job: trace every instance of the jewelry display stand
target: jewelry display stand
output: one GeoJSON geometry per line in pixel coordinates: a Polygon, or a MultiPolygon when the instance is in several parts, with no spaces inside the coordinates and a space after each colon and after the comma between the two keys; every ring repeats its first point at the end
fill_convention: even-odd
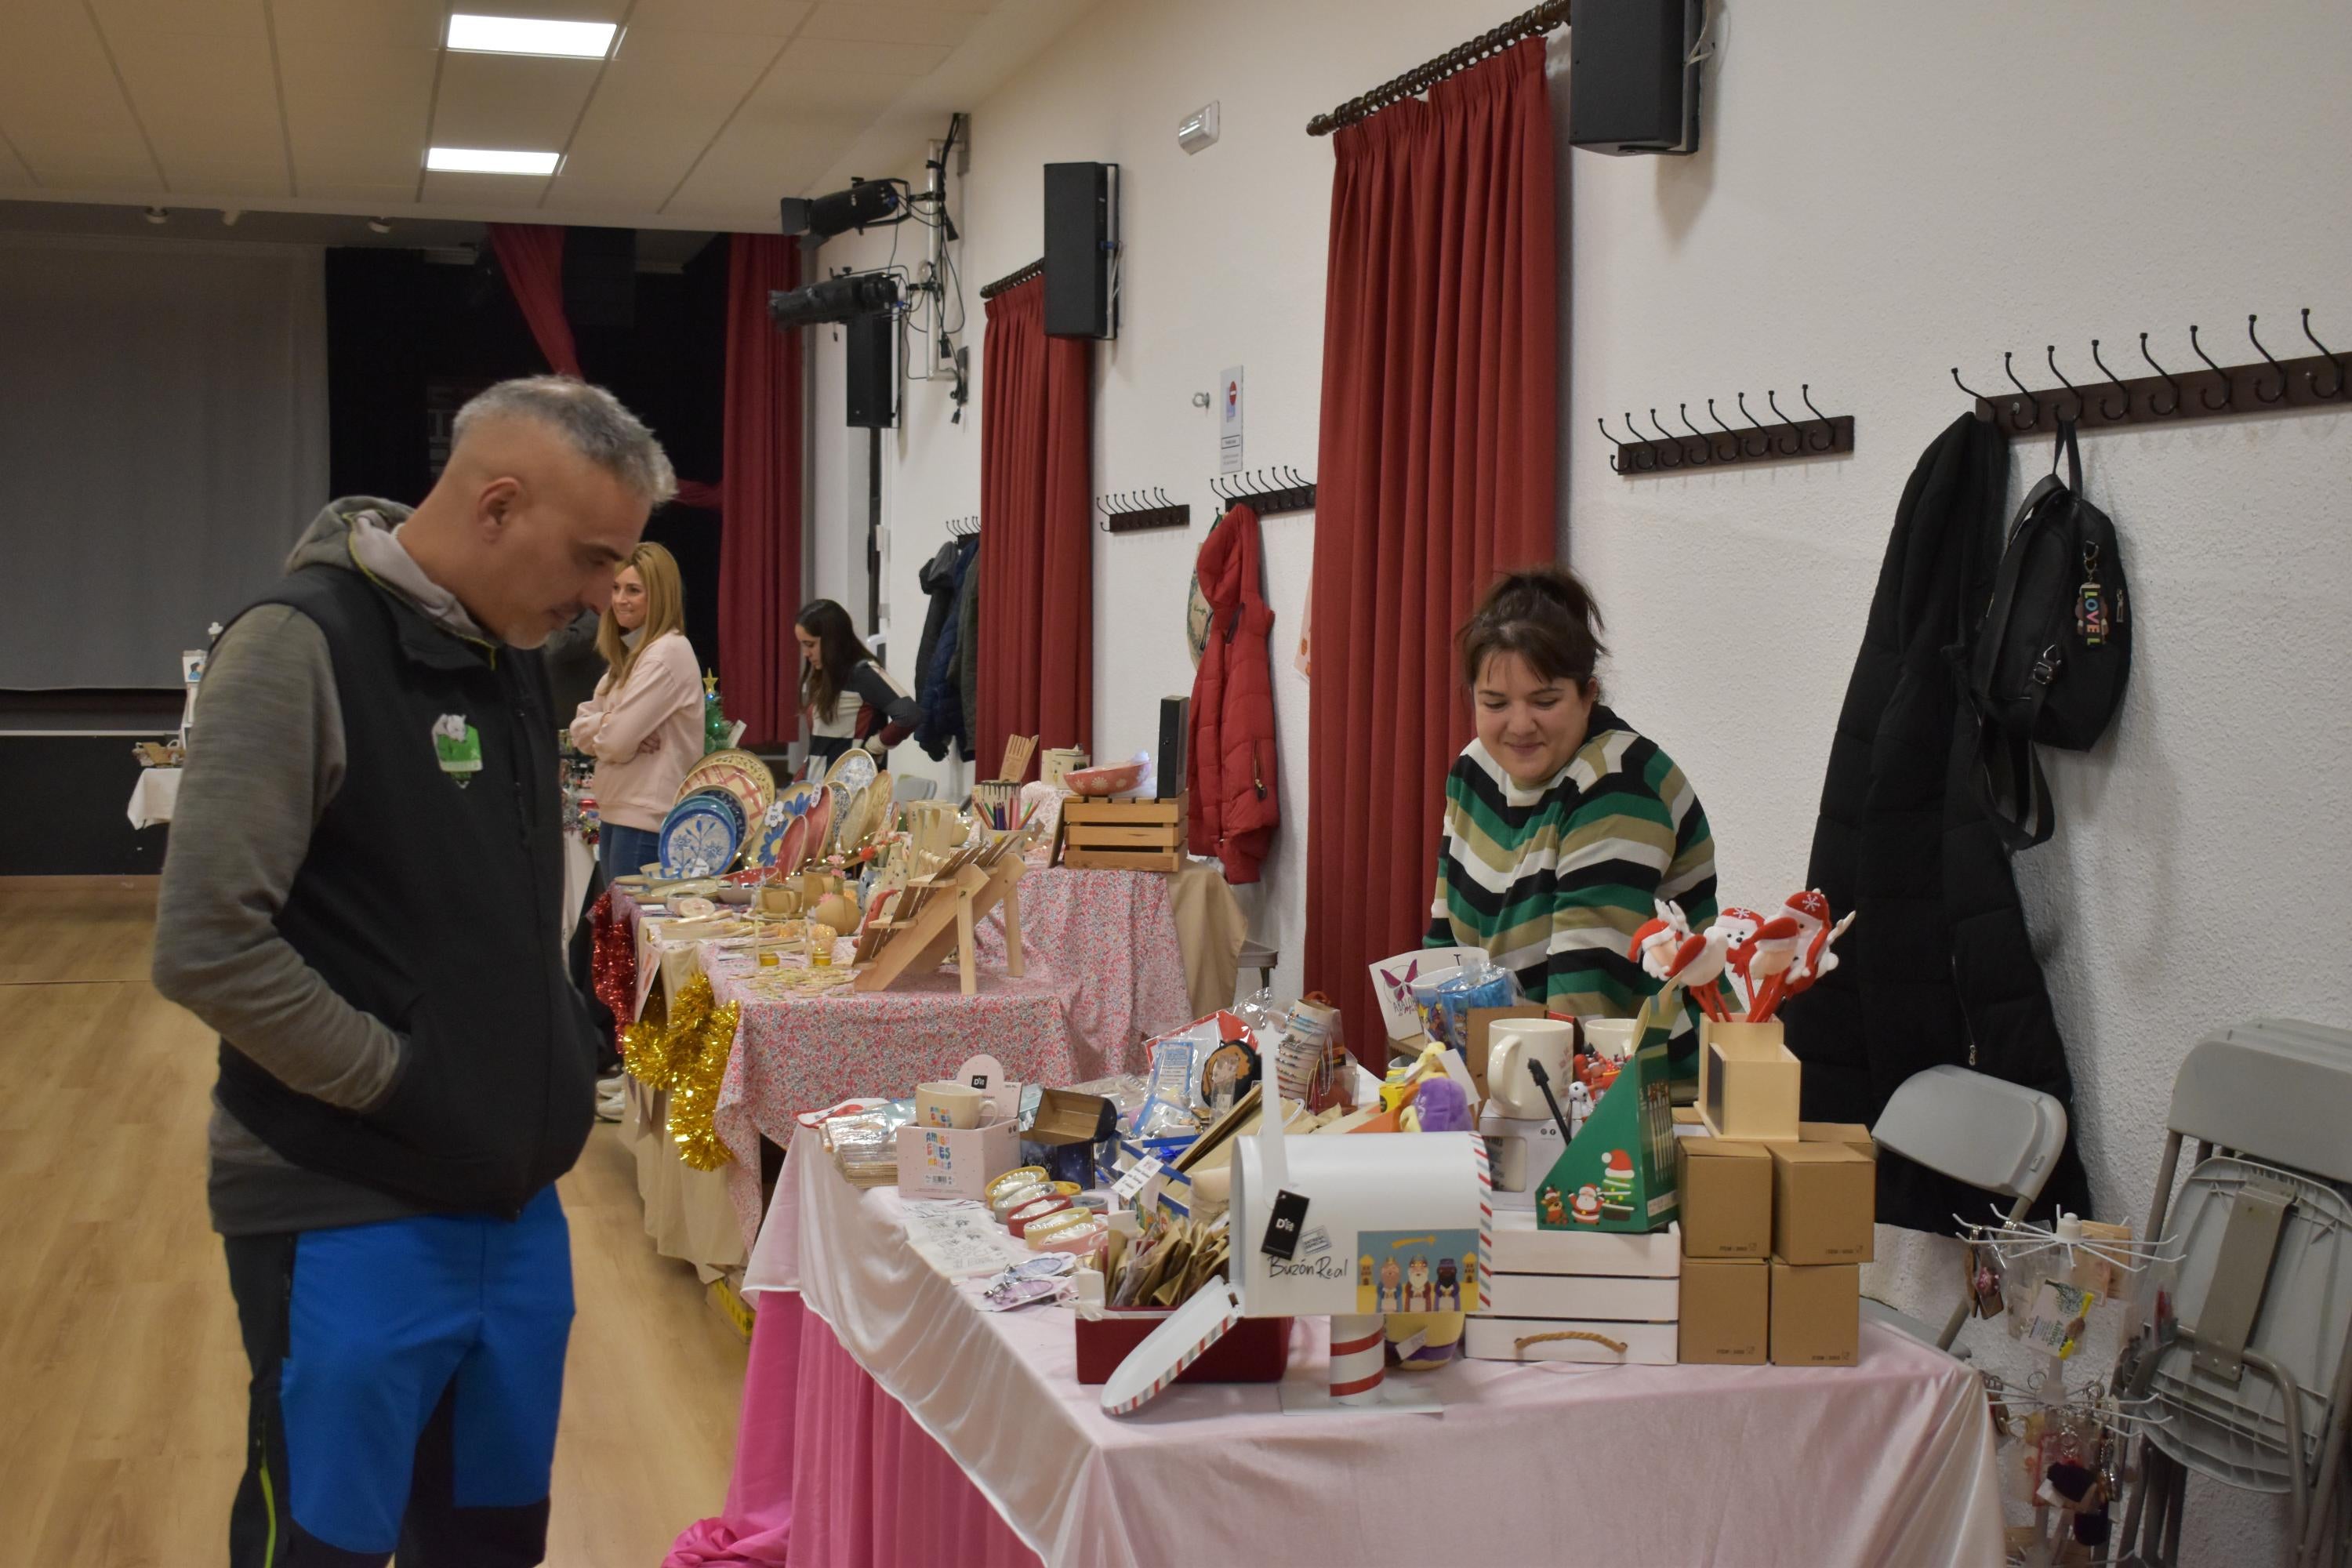
{"type": "Polygon", "coordinates": [[[1025,973],[1020,924],[1018,883],[1027,868],[1021,854],[1003,849],[1017,834],[981,850],[961,850],[936,873],[910,879],[898,900],[908,908],[902,917],[871,927],[861,941],[856,959],[861,968],[853,984],[857,992],[881,991],[908,977],[929,974],[951,953],[957,954],[961,993],[974,995],[978,988],[974,936],[979,922],[1001,903],[1003,907],[1007,974],[1018,979],[1025,973]]]}

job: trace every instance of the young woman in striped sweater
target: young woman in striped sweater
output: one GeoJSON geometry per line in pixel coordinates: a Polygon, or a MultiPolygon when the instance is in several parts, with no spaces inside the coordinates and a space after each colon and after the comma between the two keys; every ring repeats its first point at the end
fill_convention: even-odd
{"type": "MultiPolygon", "coordinates": [[[[1695,792],[1670,757],[1600,701],[1601,616],[1582,582],[1562,567],[1542,566],[1505,575],[1457,636],[1463,675],[1473,693],[1477,733],[1450,768],[1428,946],[1476,946],[1516,973],[1527,997],[1562,1016],[1633,1017],[1655,986],[1627,952],[1633,931],[1653,917],[1655,899],[1677,900],[1696,929],[1717,917],[1717,879],[1710,828],[1695,792]]],[[[1670,1062],[1675,1078],[1696,1077],[1697,1009],[1688,1001],[1671,1026],[1670,1062]]]]}

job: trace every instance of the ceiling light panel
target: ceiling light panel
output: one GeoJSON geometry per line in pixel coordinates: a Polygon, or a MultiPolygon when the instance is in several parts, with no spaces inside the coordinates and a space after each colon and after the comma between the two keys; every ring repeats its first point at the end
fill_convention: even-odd
{"type": "Polygon", "coordinates": [[[446,45],[451,51],[602,59],[610,52],[617,28],[614,23],[547,20],[458,13],[450,16],[446,45]]]}
{"type": "Polygon", "coordinates": [[[546,152],[435,147],[428,151],[426,169],[438,172],[548,176],[555,174],[562,159],[558,152],[546,152]]]}

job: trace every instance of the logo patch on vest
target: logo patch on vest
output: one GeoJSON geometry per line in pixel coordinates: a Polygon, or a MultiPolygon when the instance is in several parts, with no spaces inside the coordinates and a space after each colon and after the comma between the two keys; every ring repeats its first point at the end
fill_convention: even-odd
{"type": "Polygon", "coordinates": [[[471,782],[471,777],[483,769],[480,732],[460,714],[443,714],[433,723],[431,733],[439,766],[462,787],[471,782]]]}

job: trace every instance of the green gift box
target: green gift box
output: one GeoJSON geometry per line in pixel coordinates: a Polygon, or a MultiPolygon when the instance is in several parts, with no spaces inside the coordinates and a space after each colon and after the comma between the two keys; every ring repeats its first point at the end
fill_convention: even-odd
{"type": "Polygon", "coordinates": [[[1537,1188],[1537,1219],[1540,1229],[1646,1233],[1661,1229],[1678,1218],[1678,1196],[1667,1058],[1667,1026],[1653,1023],[1569,1145],[1537,1188]]]}

